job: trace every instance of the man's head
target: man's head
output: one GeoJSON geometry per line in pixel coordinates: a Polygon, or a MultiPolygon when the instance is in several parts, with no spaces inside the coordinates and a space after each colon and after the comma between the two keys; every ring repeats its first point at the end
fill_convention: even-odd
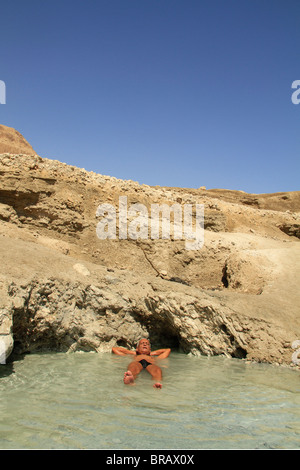
{"type": "Polygon", "coordinates": [[[138,354],[144,354],[149,355],[151,351],[151,347],[150,343],[148,339],[142,338],[138,343],[136,350],[138,354]]]}

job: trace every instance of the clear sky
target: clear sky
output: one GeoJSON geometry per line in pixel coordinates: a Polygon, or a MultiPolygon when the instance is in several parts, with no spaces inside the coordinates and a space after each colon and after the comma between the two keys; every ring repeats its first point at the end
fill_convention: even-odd
{"type": "Polygon", "coordinates": [[[253,193],[264,193],[300,190],[300,106],[292,103],[292,82],[300,79],[300,0],[11,0],[0,4],[0,79],[6,83],[6,104],[0,104],[0,123],[15,128],[22,133],[39,155],[100,173],[151,185],[237,189],[253,193]]]}

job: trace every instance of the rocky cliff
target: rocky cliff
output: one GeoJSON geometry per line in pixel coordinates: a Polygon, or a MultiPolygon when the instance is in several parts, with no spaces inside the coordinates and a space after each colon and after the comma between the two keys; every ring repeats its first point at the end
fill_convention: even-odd
{"type": "Polygon", "coordinates": [[[133,347],[141,336],[149,337],[158,346],[180,347],[186,353],[228,356],[290,365],[293,352],[292,343],[300,337],[300,294],[299,290],[300,270],[300,192],[253,195],[231,190],[153,187],[90,172],[36,155],[33,151],[18,153],[6,146],[5,126],[0,126],[0,152],[0,229],[2,269],[0,275],[0,344],[6,358],[13,349],[19,353],[48,349],[64,351],[86,350],[109,351],[114,344],[133,347]],[[126,196],[128,205],[139,203],[150,210],[151,204],[204,205],[204,244],[200,250],[186,250],[185,241],[172,236],[168,239],[98,239],[96,232],[98,222],[97,209],[100,204],[110,204],[118,209],[120,196],[126,196]]]}

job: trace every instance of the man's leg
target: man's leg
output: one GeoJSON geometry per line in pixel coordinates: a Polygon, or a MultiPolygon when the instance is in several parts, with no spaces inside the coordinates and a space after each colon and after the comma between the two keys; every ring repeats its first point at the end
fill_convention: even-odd
{"type": "Polygon", "coordinates": [[[160,383],[162,380],[162,372],[161,368],[154,364],[152,364],[147,366],[146,370],[150,373],[152,377],[156,382],[154,385],[155,388],[162,388],[162,384],[160,383]]]}
{"type": "Polygon", "coordinates": [[[136,361],[132,361],[128,366],[127,370],[124,375],[124,383],[127,384],[133,384],[136,377],[140,372],[143,369],[142,365],[138,362],[136,361]]]}

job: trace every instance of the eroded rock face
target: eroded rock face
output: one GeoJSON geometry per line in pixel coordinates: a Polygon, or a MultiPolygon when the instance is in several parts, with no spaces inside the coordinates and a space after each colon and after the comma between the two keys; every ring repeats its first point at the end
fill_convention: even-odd
{"type": "Polygon", "coordinates": [[[0,282],[0,307],[1,311],[0,340],[5,337],[7,354],[11,353],[13,340],[17,351],[24,352],[48,348],[67,351],[82,350],[109,351],[114,344],[133,347],[141,336],[149,336],[151,341],[161,346],[177,347],[194,354],[219,354],[268,362],[291,363],[291,345],[300,335],[299,305],[299,274],[300,258],[298,230],[299,224],[300,193],[281,193],[270,195],[250,195],[237,191],[152,187],[97,174],[33,155],[0,155],[0,235],[3,266],[0,282]],[[184,239],[148,239],[100,240],[96,234],[98,204],[111,203],[118,210],[119,195],[127,196],[128,206],[138,202],[150,209],[151,204],[204,204],[205,216],[204,246],[199,250],[186,250],[184,239]]]}
{"type": "Polygon", "coordinates": [[[188,293],[184,285],[174,289],[170,282],[157,279],[134,281],[134,277],[127,278],[127,274],[119,272],[100,277],[97,284],[55,278],[45,279],[34,279],[21,285],[13,282],[8,287],[6,302],[6,318],[13,318],[12,331],[16,352],[23,353],[48,349],[68,352],[81,350],[88,351],[110,351],[115,344],[133,348],[141,337],[150,337],[154,344],[166,344],[174,348],[179,348],[187,353],[224,356],[278,362],[278,350],[281,356],[280,362],[290,362],[289,332],[272,323],[254,318],[244,317],[224,304],[225,299],[216,297],[192,288],[188,293]]]}
{"type": "Polygon", "coordinates": [[[179,347],[186,352],[201,353],[211,355],[223,354],[234,357],[247,357],[247,343],[242,333],[235,328],[232,320],[226,314],[232,313],[207,296],[203,299],[172,291],[158,293],[149,287],[129,292],[124,296],[110,289],[97,286],[78,283],[63,282],[56,279],[49,279],[44,281],[32,281],[20,287],[13,283],[9,287],[8,294],[12,301],[10,315],[13,319],[12,331],[15,342],[15,348],[20,352],[41,350],[46,347],[50,349],[68,351],[82,350],[109,351],[116,344],[134,347],[141,337],[150,336],[154,342],[166,342],[173,347],[179,347]]]}
{"type": "Polygon", "coordinates": [[[133,347],[141,337],[150,335],[155,342],[166,342],[173,347],[179,347],[187,352],[200,352],[211,355],[222,354],[235,357],[245,357],[247,353],[242,335],[235,330],[232,321],[228,319],[218,304],[211,299],[186,296],[183,292],[158,294],[148,286],[123,295],[110,289],[93,285],[58,281],[56,278],[43,281],[33,281],[21,287],[14,284],[9,285],[9,295],[12,300],[13,333],[16,348],[21,352],[40,350],[46,346],[50,349],[68,351],[82,350],[109,351],[115,343],[133,347]]]}

